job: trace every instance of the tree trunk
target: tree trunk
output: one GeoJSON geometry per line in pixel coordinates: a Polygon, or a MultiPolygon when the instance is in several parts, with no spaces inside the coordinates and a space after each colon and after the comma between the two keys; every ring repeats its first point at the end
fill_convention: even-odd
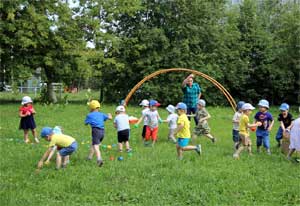
{"type": "Polygon", "coordinates": [[[54,90],[53,86],[51,82],[47,82],[47,88],[48,98],[49,102],[53,103],[57,103],[57,99],[56,94],[54,90]]]}

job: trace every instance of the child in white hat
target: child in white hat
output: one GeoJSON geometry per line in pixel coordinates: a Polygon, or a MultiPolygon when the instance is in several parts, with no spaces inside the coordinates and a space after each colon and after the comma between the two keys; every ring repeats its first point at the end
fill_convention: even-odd
{"type": "Polygon", "coordinates": [[[174,112],[176,112],[176,108],[172,105],[167,105],[169,106],[165,109],[167,110],[169,114],[166,120],[164,120],[162,121],[168,123],[169,132],[168,135],[168,140],[170,140],[174,142],[172,143],[176,143],[176,139],[174,133],[175,135],[175,131],[177,127],[177,125],[178,115],[174,112]]]}
{"type": "Polygon", "coordinates": [[[24,141],[25,143],[29,143],[30,141],[28,137],[29,130],[31,130],[34,137],[36,143],[39,143],[39,140],[37,136],[36,128],[36,124],[34,119],[34,115],[36,112],[32,105],[33,101],[32,100],[29,96],[24,96],[21,103],[22,105],[19,110],[19,117],[21,118],[20,123],[19,129],[22,129],[24,132],[24,141]]]}
{"type": "Polygon", "coordinates": [[[114,120],[114,125],[118,132],[117,134],[118,138],[118,142],[119,152],[122,152],[123,150],[123,143],[125,144],[126,150],[128,153],[132,151],[129,144],[130,127],[129,124],[129,117],[126,113],[125,111],[125,107],[121,105],[116,108],[116,113],[117,115],[114,120]]]}

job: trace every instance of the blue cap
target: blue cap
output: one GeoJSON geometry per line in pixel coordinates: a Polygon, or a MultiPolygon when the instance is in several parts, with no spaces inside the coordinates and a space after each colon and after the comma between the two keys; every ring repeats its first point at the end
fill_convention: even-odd
{"type": "Polygon", "coordinates": [[[289,105],[286,103],[282,103],[280,106],[279,110],[284,111],[289,110],[289,105]]]}
{"type": "Polygon", "coordinates": [[[46,137],[53,133],[53,132],[52,128],[48,127],[43,127],[45,128],[42,128],[41,134],[40,134],[42,138],[46,137]]]}
{"type": "Polygon", "coordinates": [[[181,102],[177,104],[176,109],[188,110],[187,109],[187,105],[185,103],[181,102]]]}
{"type": "Polygon", "coordinates": [[[158,101],[154,100],[150,100],[149,102],[149,106],[160,106],[160,102],[159,104],[158,101]]]}
{"type": "Polygon", "coordinates": [[[241,109],[242,107],[245,103],[244,101],[239,101],[237,104],[237,110],[241,109]]]}

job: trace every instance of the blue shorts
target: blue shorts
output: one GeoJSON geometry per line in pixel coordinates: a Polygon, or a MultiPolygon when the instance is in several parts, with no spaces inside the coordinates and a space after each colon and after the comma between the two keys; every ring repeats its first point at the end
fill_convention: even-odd
{"type": "Polygon", "coordinates": [[[59,154],[64,157],[64,156],[71,155],[75,150],[76,152],[77,147],[77,143],[75,140],[70,146],[63,148],[59,150],[59,154]]]}
{"type": "Polygon", "coordinates": [[[190,138],[178,138],[177,144],[181,147],[186,147],[188,145],[190,138]]]}

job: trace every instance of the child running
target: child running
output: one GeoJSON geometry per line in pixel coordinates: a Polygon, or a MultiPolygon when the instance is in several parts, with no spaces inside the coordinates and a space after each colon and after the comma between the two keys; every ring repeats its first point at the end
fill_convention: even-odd
{"type": "Polygon", "coordinates": [[[239,125],[240,119],[243,113],[242,112],[242,107],[244,103],[245,105],[245,102],[243,101],[239,101],[237,105],[237,110],[234,115],[232,120],[233,126],[232,134],[233,136],[234,148],[235,152],[237,150],[240,143],[239,130],[239,125]]]}
{"type": "Polygon", "coordinates": [[[261,126],[258,127],[256,131],[256,135],[257,139],[256,144],[257,142],[257,152],[259,153],[261,152],[260,148],[262,144],[265,148],[267,152],[267,154],[271,155],[270,147],[269,134],[273,126],[274,122],[272,115],[268,112],[269,107],[269,103],[267,100],[263,99],[261,100],[260,100],[258,104],[259,108],[259,112],[256,113],[255,117],[255,121],[257,122],[261,122],[261,126]]]}
{"type": "Polygon", "coordinates": [[[146,112],[145,113],[139,120],[135,125],[136,129],[137,128],[140,122],[146,118],[147,119],[146,126],[145,139],[145,143],[144,141],[145,146],[149,145],[149,140],[152,140],[152,147],[154,146],[157,140],[158,128],[158,124],[162,122],[162,121],[156,108],[160,106],[160,103],[155,100],[150,100],[149,102],[150,110],[146,112]]]}
{"type": "Polygon", "coordinates": [[[45,161],[55,146],[57,147],[58,153],[57,151],[56,164],[56,169],[65,168],[67,165],[69,161],[69,155],[70,155],[77,150],[77,144],[76,140],[72,137],[67,135],[61,134],[55,134],[53,133],[53,129],[49,127],[44,127],[41,132],[41,137],[50,142],[49,147],[44,154],[38,163],[38,170],[41,169],[45,161]]]}
{"type": "Polygon", "coordinates": [[[197,111],[196,115],[198,122],[198,123],[194,129],[192,136],[192,138],[195,142],[196,137],[199,136],[203,135],[207,137],[214,143],[216,142],[216,138],[211,135],[210,132],[210,128],[207,121],[207,120],[212,117],[210,115],[205,108],[206,104],[205,100],[201,99],[199,99],[197,103],[197,107],[198,111],[197,111]]]}
{"type": "Polygon", "coordinates": [[[129,138],[130,132],[129,119],[128,115],[125,112],[125,107],[123,106],[118,106],[116,109],[116,113],[117,115],[114,120],[114,127],[117,128],[118,134],[117,132],[118,142],[119,152],[123,152],[123,143],[125,143],[126,150],[128,153],[132,151],[129,144],[129,138]]]}
{"type": "MultiPolygon", "coordinates": [[[[290,140],[289,151],[287,157],[288,160],[292,160],[291,159],[292,154],[296,151],[300,152],[300,114],[299,117],[293,122],[290,133],[290,140]]],[[[300,159],[296,159],[297,162],[300,162],[300,159]]],[[[300,112],[300,106],[299,108],[299,114],[300,112]]]]}
{"type": "Polygon", "coordinates": [[[169,106],[165,109],[167,110],[169,114],[166,120],[163,120],[163,122],[167,122],[168,123],[169,131],[168,136],[168,140],[170,140],[174,143],[176,143],[176,141],[174,133],[177,127],[177,124],[178,116],[175,112],[176,108],[172,105],[167,105],[169,106]]]}
{"type": "MultiPolygon", "coordinates": [[[[143,107],[141,119],[144,115],[145,117],[146,112],[148,112],[150,110],[149,107],[149,101],[145,99],[144,99],[139,105],[143,107]]],[[[146,128],[147,124],[147,117],[144,118],[144,119],[143,123],[144,122],[142,133],[142,137],[144,143],[145,141],[146,128]]]]}
{"type": "Polygon", "coordinates": [[[187,107],[185,103],[179,102],[176,107],[178,115],[177,128],[175,131],[175,134],[177,137],[178,138],[176,146],[177,152],[177,156],[179,160],[182,160],[183,156],[183,151],[196,151],[200,156],[201,152],[201,145],[194,146],[188,145],[191,137],[190,132],[190,122],[187,117],[186,113],[187,111],[187,107]]]}
{"type": "Polygon", "coordinates": [[[278,143],[278,147],[282,146],[281,145],[281,141],[283,137],[284,133],[289,132],[291,128],[293,119],[292,114],[289,113],[289,105],[285,103],[282,103],[279,109],[281,113],[280,113],[278,117],[278,121],[280,122],[280,126],[278,130],[275,138],[278,143]]]}
{"type": "Polygon", "coordinates": [[[36,128],[36,124],[34,118],[34,114],[35,116],[36,112],[32,105],[33,101],[32,100],[29,96],[24,96],[21,103],[22,105],[19,110],[19,117],[21,118],[20,123],[19,129],[22,129],[24,132],[24,141],[25,143],[29,143],[30,141],[28,137],[29,129],[31,130],[33,136],[36,143],[39,143],[39,140],[37,136],[36,128]]]}
{"type": "Polygon", "coordinates": [[[257,122],[253,124],[250,124],[249,121],[249,117],[252,111],[252,110],[256,109],[249,103],[245,103],[242,107],[243,114],[242,114],[239,125],[239,136],[241,140],[241,144],[238,149],[237,149],[233,155],[233,158],[238,159],[239,159],[240,154],[246,147],[250,155],[252,155],[250,134],[249,133],[249,128],[254,128],[261,125],[262,124],[261,122],[257,122]]]}
{"type": "Polygon", "coordinates": [[[92,100],[89,104],[90,109],[90,113],[86,116],[85,123],[86,125],[90,124],[92,131],[92,141],[90,149],[90,152],[87,158],[87,160],[91,160],[93,157],[94,153],[96,154],[98,167],[99,166],[100,168],[104,163],[102,159],[100,149],[99,151],[99,146],[103,140],[104,138],[104,122],[109,119],[112,119],[112,115],[109,113],[110,114],[105,114],[101,112],[99,112],[100,107],[100,103],[96,100],[92,100]]]}

